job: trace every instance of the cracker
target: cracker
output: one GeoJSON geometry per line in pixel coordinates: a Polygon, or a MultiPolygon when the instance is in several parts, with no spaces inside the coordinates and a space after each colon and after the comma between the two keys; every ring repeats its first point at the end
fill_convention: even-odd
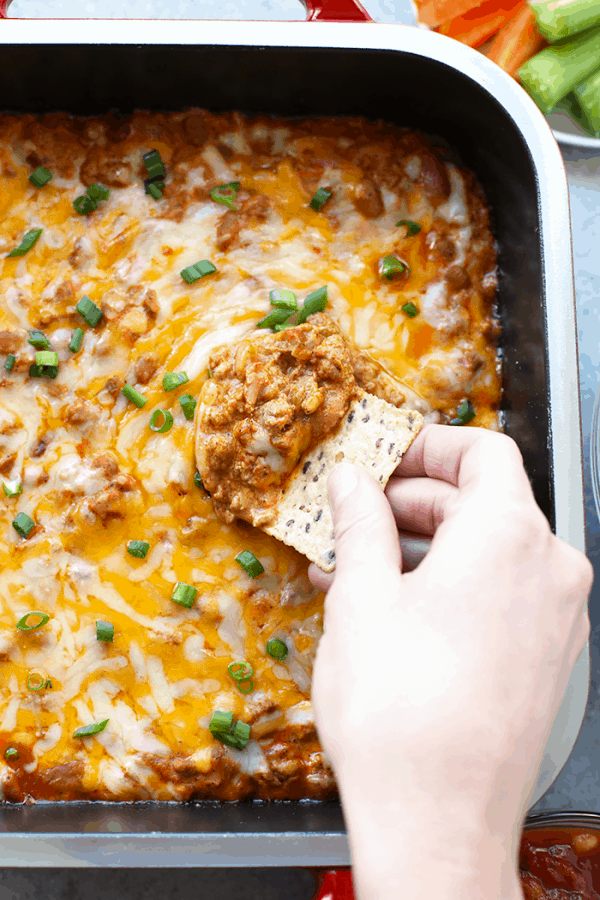
{"type": "Polygon", "coordinates": [[[327,437],[305,455],[292,475],[278,504],[276,518],[262,528],[267,533],[299,551],[328,573],[335,569],[335,547],[333,522],[327,494],[327,478],[336,464],[342,461],[359,464],[371,474],[383,489],[406,451],[424,424],[422,415],[415,411],[400,410],[388,403],[361,390],[359,397],[352,402],[341,424],[333,435],[327,437]]]}

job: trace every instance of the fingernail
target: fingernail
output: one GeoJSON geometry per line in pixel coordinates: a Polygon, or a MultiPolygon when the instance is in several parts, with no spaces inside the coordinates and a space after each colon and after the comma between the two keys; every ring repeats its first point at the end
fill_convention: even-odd
{"type": "Polygon", "coordinates": [[[358,486],[358,478],[355,467],[348,463],[340,463],[333,468],[328,480],[328,485],[331,502],[336,506],[340,504],[350,496],[358,486]]]}

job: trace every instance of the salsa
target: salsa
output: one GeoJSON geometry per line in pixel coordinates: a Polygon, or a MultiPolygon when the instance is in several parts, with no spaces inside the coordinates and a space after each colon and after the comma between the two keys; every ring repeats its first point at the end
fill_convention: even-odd
{"type": "Polygon", "coordinates": [[[600,831],[575,827],[546,828],[526,830],[522,836],[519,861],[519,872],[525,900],[600,900],[600,831]]]}

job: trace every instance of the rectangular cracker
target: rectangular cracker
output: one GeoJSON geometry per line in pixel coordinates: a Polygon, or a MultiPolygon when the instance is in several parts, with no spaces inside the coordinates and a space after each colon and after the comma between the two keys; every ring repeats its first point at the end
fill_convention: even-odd
{"type": "Polygon", "coordinates": [[[362,390],[359,396],[350,406],[341,424],[333,435],[327,437],[305,455],[292,475],[279,503],[276,519],[262,527],[264,531],[296,549],[326,572],[332,572],[335,567],[335,547],[333,522],[327,494],[327,479],[334,466],[341,461],[359,464],[370,473],[383,489],[404,454],[424,424],[422,415],[415,411],[401,410],[362,390]]]}

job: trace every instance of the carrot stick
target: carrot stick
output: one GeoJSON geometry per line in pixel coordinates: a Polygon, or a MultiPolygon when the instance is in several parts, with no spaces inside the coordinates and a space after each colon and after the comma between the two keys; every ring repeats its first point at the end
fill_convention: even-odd
{"type": "Polygon", "coordinates": [[[495,62],[509,74],[514,77],[525,61],[545,46],[546,42],[539,33],[534,15],[529,5],[526,5],[499,33],[492,43],[487,54],[488,58],[495,62]]]}
{"type": "Polygon", "coordinates": [[[525,0],[486,0],[479,7],[440,26],[438,32],[458,40],[471,47],[478,47],[504,27],[523,7],[525,0]]]}
{"type": "Polygon", "coordinates": [[[460,16],[481,5],[481,0],[424,0],[424,3],[417,2],[418,12],[418,21],[427,25],[431,28],[436,28],[443,24],[460,16]]]}

